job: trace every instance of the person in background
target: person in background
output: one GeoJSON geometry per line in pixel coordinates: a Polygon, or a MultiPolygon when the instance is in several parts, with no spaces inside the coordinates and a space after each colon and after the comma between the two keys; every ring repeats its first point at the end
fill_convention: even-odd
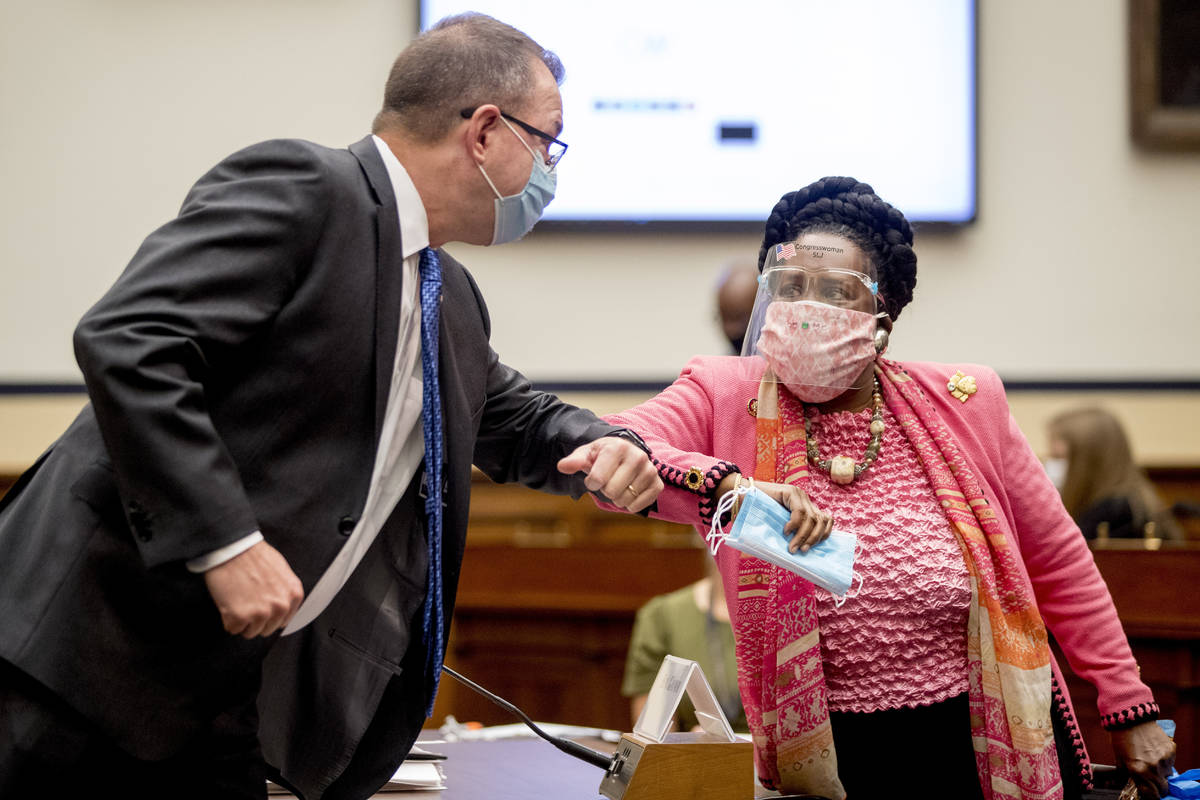
{"type": "Polygon", "coordinates": [[[758,288],[758,271],[756,265],[751,261],[736,260],[726,265],[720,272],[717,283],[716,302],[719,320],[724,335],[730,344],[732,354],[737,355],[741,354],[746,333],[758,288]]]}
{"type": "Polygon", "coordinates": [[[1048,474],[1060,492],[1064,505],[1087,539],[1096,539],[1100,531],[1112,538],[1160,538],[1178,540],[1183,538],[1182,532],[1143,471],[1135,464],[1126,432],[1118,419],[1102,408],[1082,408],[1063,412],[1052,418],[1048,425],[1049,455],[1045,462],[1048,474]]]}
{"type": "Polygon", "coordinates": [[[980,365],[892,361],[883,357],[896,319],[912,299],[918,271],[912,229],[902,213],[854,178],[829,177],[782,196],[768,217],[758,260],[762,278],[742,357],[695,357],[668,389],[641,405],[606,418],[643,435],[665,484],[652,516],[719,532],[727,502],[736,518],[757,488],[792,512],[782,531],[794,553],[820,542],[833,528],[856,535],[856,586],[840,599],[788,570],[724,546],[716,553],[735,634],[740,689],[754,743],[758,779],[769,788],[835,798],[889,797],[899,784],[922,796],[954,798],[1078,798],[1091,779],[1090,763],[1047,636],[1051,631],[1074,672],[1098,689],[1098,709],[1120,764],[1129,770],[1144,799],[1165,795],[1175,747],[1155,722],[1160,709],[1143,681],[1093,557],[1037,457],[1011,417],[1002,383],[993,371],[980,365]]]}
{"type": "MultiPolygon", "coordinates": [[[[733,633],[725,600],[724,587],[712,559],[707,559],[705,578],[670,593],[654,597],[639,609],[636,616],[622,684],[622,694],[630,699],[631,723],[636,724],[663,659],[667,654],[695,661],[699,664],[723,712],[735,731],[748,731],[747,724],[738,689],[733,633]]],[[[677,723],[684,730],[698,729],[698,721],[690,700],[685,695],[677,711],[677,723]]]]}
{"type": "Polygon", "coordinates": [[[91,403],[0,502],[0,796],[8,800],[88,794],[109,797],[265,798],[267,774],[313,800],[365,799],[390,778],[417,736],[436,695],[465,543],[472,464],[495,480],[573,496],[596,490],[632,511],[651,505],[661,485],[638,437],[535,389],[489,347],[490,318],[478,287],[465,268],[440,248],[447,243],[504,244],[528,233],[555,192],[563,122],[559,59],[519,31],[482,14],[446,18],[405,48],[393,65],[371,133],[346,149],[280,139],[253,145],[223,160],[195,184],[177,216],[149,236],[122,275],[80,322],[73,341],[91,403]]]}

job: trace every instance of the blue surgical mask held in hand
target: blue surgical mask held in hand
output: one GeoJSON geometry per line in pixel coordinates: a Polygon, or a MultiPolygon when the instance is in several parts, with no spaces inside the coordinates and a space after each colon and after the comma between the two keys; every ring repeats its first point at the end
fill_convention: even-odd
{"type": "Polygon", "coordinates": [[[529,232],[540,219],[546,207],[555,196],[557,181],[556,169],[548,166],[504,118],[500,119],[523,144],[533,158],[529,180],[519,194],[502,196],[481,165],[477,165],[495,195],[495,220],[492,245],[508,243],[519,239],[529,232]]]}
{"type": "Polygon", "coordinates": [[[828,538],[803,553],[788,551],[789,537],[783,530],[792,515],[788,509],[755,487],[737,487],[722,498],[714,514],[712,527],[706,539],[714,556],[721,544],[726,544],[744,553],[764,560],[797,574],[834,595],[839,606],[844,602],[854,580],[861,584],[861,577],[853,570],[857,538],[855,534],[834,530],[828,538]],[[732,508],[735,498],[740,495],[743,499],[737,515],[728,533],[721,531],[720,518],[732,508]]]}

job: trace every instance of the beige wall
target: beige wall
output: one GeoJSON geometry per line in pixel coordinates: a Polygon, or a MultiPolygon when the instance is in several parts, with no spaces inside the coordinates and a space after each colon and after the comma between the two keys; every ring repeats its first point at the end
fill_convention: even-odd
{"type": "Polygon", "coordinates": [[[86,396],[0,396],[0,477],[19,474],[34,461],[37,457],[67,426],[86,402],[86,396]]]}
{"type": "MultiPolygon", "coordinates": [[[[374,0],[165,3],[154,0],[41,0],[37,4],[0,0],[0,348],[0,380],[77,381],[69,344],[74,321],[117,275],[147,231],[172,214],[190,183],[219,157],[244,144],[272,136],[301,136],[332,144],[351,142],[366,132],[389,61],[415,26],[411,1],[374,0]]],[[[1200,250],[1194,243],[1200,216],[1200,154],[1146,154],[1133,149],[1127,134],[1125,4],[1122,0],[980,0],[980,221],[958,233],[919,235],[920,279],[916,300],[898,322],[891,353],[900,358],[989,363],[1008,378],[1200,377],[1200,250]]],[[[754,235],[535,234],[519,244],[490,249],[450,246],[476,273],[492,308],[495,345],[504,358],[536,378],[549,380],[666,379],[692,354],[722,348],[711,317],[711,282],[722,262],[757,249],[754,235]]],[[[1133,428],[1145,461],[1200,463],[1200,445],[1191,433],[1200,403],[1195,393],[1141,400],[1120,393],[1110,398],[1133,428]]],[[[34,419],[40,400],[11,399],[0,406],[0,460],[21,461],[52,437],[56,425],[34,419]]],[[[1017,414],[1034,439],[1048,409],[1074,399],[1054,394],[1017,414]]]]}
{"type": "Polygon", "coordinates": [[[153,0],[0,0],[0,381],[79,381],[69,341],[75,322],[118,275],[148,232],[174,215],[192,183],[222,157],[253,142],[276,137],[299,137],[336,145],[351,143],[366,134],[382,97],[383,80],[396,53],[416,28],[412,0],[205,0],[196,3],[153,0]]]}
{"type": "MultiPolygon", "coordinates": [[[[899,319],[891,353],[899,358],[987,363],[1007,377],[1038,378],[1174,376],[1200,377],[1200,246],[1200,154],[1148,155],[1133,149],[1127,132],[1125,6],[1123,0],[982,0],[980,18],[980,207],[978,223],[956,234],[918,236],[919,280],[915,301],[899,319]]],[[[538,236],[509,248],[454,247],[479,277],[496,319],[495,343],[502,356],[537,375],[582,379],[598,373],[659,377],[695,352],[719,352],[720,344],[709,322],[712,277],[725,259],[758,251],[755,236],[538,236]]],[[[795,176],[798,186],[820,176],[795,176]]],[[[764,215],[777,198],[763,198],[764,215]]]]}
{"type": "MultiPolygon", "coordinates": [[[[1200,427],[1179,422],[1194,418],[1200,406],[1200,392],[1141,393],[1137,392],[1084,393],[1076,392],[1018,392],[1010,395],[1009,400],[1014,415],[1037,453],[1046,455],[1045,422],[1058,412],[1083,404],[1098,404],[1110,410],[1123,421],[1133,443],[1135,460],[1147,466],[1200,466],[1200,427]]],[[[24,470],[69,423],[87,400],[77,395],[44,397],[0,396],[0,477],[15,475],[24,470]]],[[[602,414],[616,412],[641,402],[647,398],[647,394],[637,392],[577,393],[564,394],[564,399],[602,414]]]]}

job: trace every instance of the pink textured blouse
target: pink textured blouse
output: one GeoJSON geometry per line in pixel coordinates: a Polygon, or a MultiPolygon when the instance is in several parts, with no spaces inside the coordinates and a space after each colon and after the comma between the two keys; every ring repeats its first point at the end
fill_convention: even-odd
{"type": "MultiPolygon", "coordinates": [[[[915,452],[887,407],[882,410],[885,427],[879,458],[872,467],[847,486],[834,484],[823,471],[813,470],[804,488],[816,505],[834,516],[835,528],[858,534],[855,569],[861,579],[839,609],[828,591],[816,590],[823,662],[831,711],[862,712],[929,705],[967,691],[966,630],[970,596],[968,576],[961,550],[915,452]]],[[[823,459],[842,454],[860,460],[869,440],[870,410],[820,415],[811,409],[811,425],[823,459]]]]}

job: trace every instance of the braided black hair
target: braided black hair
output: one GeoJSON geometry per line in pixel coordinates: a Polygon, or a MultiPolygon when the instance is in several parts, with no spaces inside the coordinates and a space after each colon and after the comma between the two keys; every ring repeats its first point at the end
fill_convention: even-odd
{"type": "Polygon", "coordinates": [[[798,190],[785,194],[773,208],[766,223],[763,243],[759,254],[758,267],[761,272],[769,249],[777,244],[796,240],[804,233],[829,233],[845,237],[861,249],[875,268],[884,308],[893,320],[911,300],[916,282],[917,258],[912,246],[913,236],[909,223],[901,212],[880,198],[870,185],[849,177],[826,177],[798,190]]]}

